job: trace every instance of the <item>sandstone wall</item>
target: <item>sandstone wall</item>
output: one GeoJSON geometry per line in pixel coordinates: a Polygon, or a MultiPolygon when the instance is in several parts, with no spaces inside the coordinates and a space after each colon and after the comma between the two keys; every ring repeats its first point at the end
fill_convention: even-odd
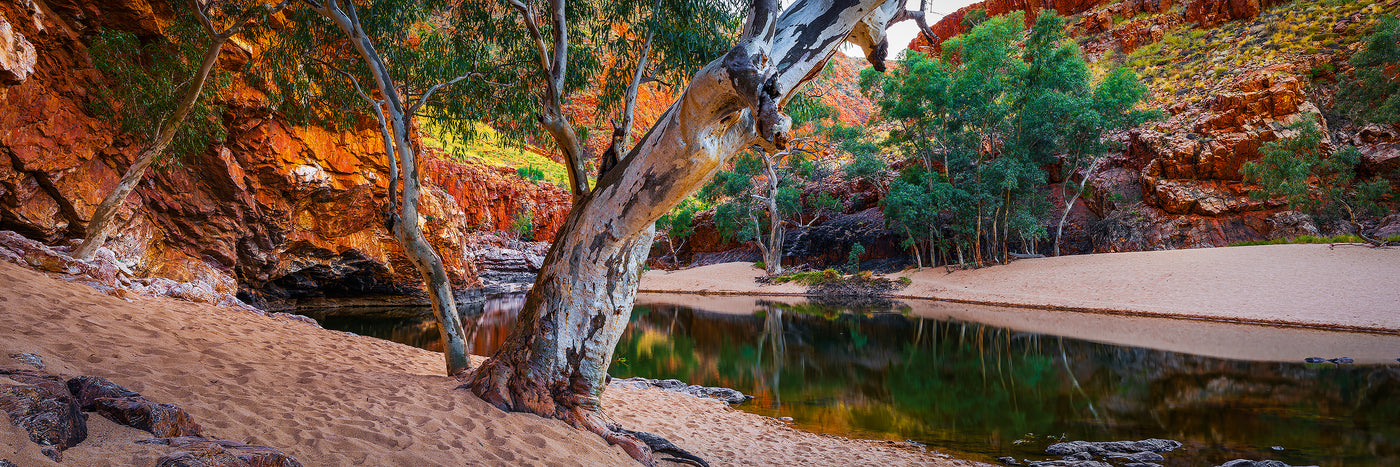
{"type": "MultiPolygon", "coordinates": [[[[358,127],[344,133],[291,124],[276,113],[257,91],[241,84],[225,96],[227,140],[205,152],[150,171],[120,211],[120,232],[108,244],[137,274],[187,281],[226,275],[237,279],[247,298],[412,293],[420,288],[418,275],[384,227],[387,185],[386,160],[373,119],[363,117],[358,127]]],[[[160,17],[142,0],[101,2],[0,0],[0,227],[55,245],[81,237],[94,208],[114,185],[143,144],[87,111],[90,90],[101,77],[92,67],[80,38],[102,26],[120,28],[141,35],[159,34],[160,17]]],[[[426,163],[422,219],[430,240],[442,255],[454,285],[476,285],[476,268],[463,245],[468,232],[482,227],[501,228],[501,216],[528,208],[547,213],[536,216],[541,238],[549,237],[568,208],[568,195],[557,189],[528,183],[491,169],[434,160],[426,163]]],[[[222,65],[237,64],[246,52],[231,48],[222,65]]]]}

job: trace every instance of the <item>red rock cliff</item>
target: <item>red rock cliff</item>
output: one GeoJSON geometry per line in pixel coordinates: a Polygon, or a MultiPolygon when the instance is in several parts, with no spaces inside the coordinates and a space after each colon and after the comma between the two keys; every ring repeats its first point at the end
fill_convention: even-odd
{"type": "MultiPolygon", "coordinates": [[[[207,152],[150,172],[120,211],[120,232],[108,244],[137,274],[193,281],[216,274],[235,277],[244,290],[273,298],[326,295],[397,294],[419,290],[418,275],[384,227],[387,164],[375,126],[368,120],[351,132],[339,132],[289,124],[266,105],[259,93],[244,87],[226,94],[228,138],[207,152]]],[[[99,26],[121,28],[142,35],[159,34],[158,17],[143,0],[99,2],[0,0],[0,228],[54,244],[81,237],[85,223],[141,147],[87,111],[88,90],[100,77],[93,67],[79,38],[99,26]]],[[[484,168],[431,160],[426,166],[422,219],[429,239],[439,250],[455,285],[476,285],[476,269],[463,246],[466,232],[482,227],[501,228],[501,216],[523,209],[535,209],[540,239],[550,236],[569,205],[568,195],[484,168]]]]}

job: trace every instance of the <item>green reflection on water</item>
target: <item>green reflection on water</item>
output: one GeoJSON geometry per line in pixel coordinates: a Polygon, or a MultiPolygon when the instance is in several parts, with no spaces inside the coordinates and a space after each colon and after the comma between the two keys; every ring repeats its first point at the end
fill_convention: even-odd
{"type": "Polygon", "coordinates": [[[1394,366],[1344,366],[1232,361],[1023,333],[972,323],[942,322],[888,313],[843,313],[841,309],[761,303],[749,314],[714,313],[677,306],[638,307],[616,353],[627,365],[615,364],[611,372],[620,377],[676,378],[694,384],[731,387],[756,396],[740,409],[765,415],[793,417],[800,428],[855,437],[920,441],[936,448],[987,459],[1004,455],[1044,460],[1043,448],[1055,439],[1120,440],[1160,437],[1184,441],[1187,448],[1168,454],[1164,465],[1214,465],[1236,458],[1275,459],[1294,464],[1345,465],[1394,465],[1400,461],[1400,374],[1394,366]]]}
{"type": "MultiPolygon", "coordinates": [[[[638,306],[616,352],[612,374],[619,377],[675,378],[697,385],[732,387],[756,398],[735,408],[773,417],[788,416],[802,429],[860,438],[919,441],[935,449],[986,460],[1003,455],[1044,460],[1043,449],[1055,439],[1104,441],[1164,438],[1185,442],[1186,448],[1166,454],[1165,466],[1215,465],[1237,458],[1281,460],[1293,465],[1400,465],[1400,368],[1393,365],[1318,365],[1227,360],[1027,333],[973,323],[939,321],[873,310],[757,302],[745,308],[713,312],[676,305],[638,306]]],[[[438,347],[438,332],[428,309],[361,310],[317,315],[325,326],[428,348],[438,347]]],[[[499,297],[462,310],[476,354],[491,354],[514,324],[522,297],[499,297]]]]}

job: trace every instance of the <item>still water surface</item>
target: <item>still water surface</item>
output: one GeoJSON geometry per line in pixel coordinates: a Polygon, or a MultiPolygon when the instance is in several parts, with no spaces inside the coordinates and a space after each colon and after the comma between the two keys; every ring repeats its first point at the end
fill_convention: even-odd
{"type": "MultiPolygon", "coordinates": [[[[798,428],[861,438],[918,441],[933,449],[986,461],[1001,456],[1046,460],[1043,448],[1058,439],[1102,441],[1165,438],[1183,441],[1185,448],[1165,454],[1167,466],[1215,465],[1235,458],[1276,459],[1295,465],[1400,465],[1400,336],[1385,335],[928,303],[900,303],[880,309],[855,309],[782,299],[643,294],[618,347],[611,374],[618,377],[676,378],[693,384],[732,387],[756,398],[735,408],[772,417],[793,417],[798,428]],[[1303,364],[1306,356],[1354,357],[1357,365],[1303,364]]],[[[303,310],[327,327],[441,351],[437,328],[429,313],[419,307],[351,310],[303,310]]],[[[465,307],[475,353],[489,355],[510,332],[524,296],[508,294],[465,307]]]]}

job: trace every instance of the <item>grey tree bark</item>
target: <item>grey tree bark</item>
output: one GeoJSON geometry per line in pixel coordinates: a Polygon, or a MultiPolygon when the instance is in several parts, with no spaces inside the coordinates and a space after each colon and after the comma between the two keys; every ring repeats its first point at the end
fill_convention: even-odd
{"type": "MultiPolygon", "coordinates": [[[[346,0],[343,6],[338,0],[308,1],[313,10],[330,20],[342,31],[372,72],[376,88],[383,98],[373,102],[382,128],[389,131],[384,135],[384,143],[391,165],[397,160],[402,178],[402,187],[399,194],[400,210],[391,220],[393,234],[407,256],[415,265],[426,286],[444,345],[448,375],[456,375],[470,369],[462,325],[444,266],[440,257],[422,233],[418,208],[421,186],[416,156],[410,141],[409,130],[412,117],[437,89],[465,78],[460,77],[429,89],[415,104],[405,105],[386,64],[361,26],[353,0],[346,0]]],[[[391,202],[395,185],[391,180],[390,189],[391,202]]]]}
{"type": "Polygon", "coordinates": [[[210,0],[190,0],[190,6],[195,12],[210,40],[200,66],[175,111],[169,118],[161,122],[155,140],[138,155],[137,159],[124,173],[118,183],[99,205],[88,224],[83,242],[73,254],[74,258],[86,261],[94,257],[98,249],[105,244],[119,209],[144,175],[149,166],[169,145],[202,93],[204,86],[216,63],[224,45],[230,38],[238,34],[260,14],[272,15],[286,7],[289,0],[285,0],[274,6],[253,10],[236,19],[231,26],[221,31],[214,24],[210,14],[216,3],[210,0]]]}
{"type": "Polygon", "coordinates": [[[550,20],[553,27],[552,45],[547,45],[538,25],[537,14],[532,6],[520,0],[508,0],[511,5],[519,10],[536,48],[541,72],[545,75],[546,89],[542,101],[543,112],[538,117],[541,124],[550,135],[563,155],[570,180],[571,192],[576,203],[587,194],[590,190],[583,152],[583,148],[578,139],[576,131],[563,111],[563,95],[568,62],[569,36],[565,10],[566,0],[549,0],[550,20]]]}
{"type": "Polygon", "coordinates": [[[503,345],[474,375],[469,387],[478,395],[499,408],[563,419],[619,444],[643,464],[652,465],[651,448],[635,437],[604,423],[596,414],[614,350],[629,320],[641,268],[650,246],[655,221],[694,192],[733,154],[753,144],[779,150],[787,145],[791,120],[778,110],[802,84],[816,75],[856,25],[886,3],[903,0],[800,0],[781,14],[776,0],[755,0],[737,46],[724,56],[699,71],[678,100],[615,168],[598,180],[598,186],[577,201],[557,235],[514,330],[503,345]]]}

